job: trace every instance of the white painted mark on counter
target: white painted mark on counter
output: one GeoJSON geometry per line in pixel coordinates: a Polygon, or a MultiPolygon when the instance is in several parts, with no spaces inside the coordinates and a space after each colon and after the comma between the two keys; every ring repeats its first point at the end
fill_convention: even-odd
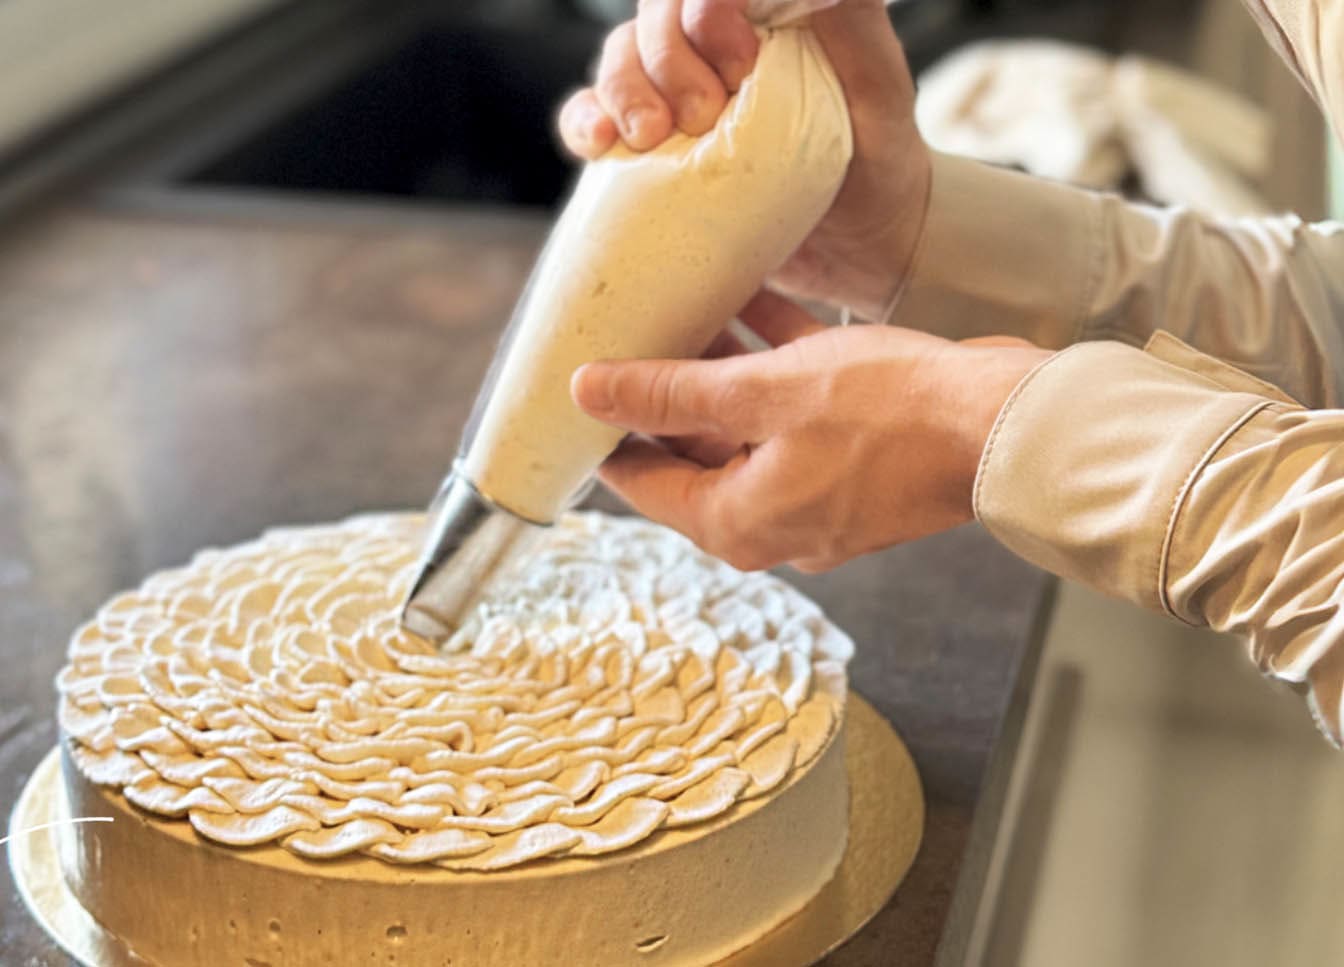
{"type": "Polygon", "coordinates": [[[63,825],[72,825],[77,823],[96,822],[112,822],[114,817],[86,817],[55,821],[41,824],[14,832],[0,839],[0,846],[4,845],[11,840],[43,830],[63,825]]]}

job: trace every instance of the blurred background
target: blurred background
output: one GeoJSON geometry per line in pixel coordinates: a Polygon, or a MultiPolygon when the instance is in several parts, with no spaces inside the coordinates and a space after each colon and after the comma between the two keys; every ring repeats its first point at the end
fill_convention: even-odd
{"type": "MultiPolygon", "coordinates": [[[[197,478],[170,485],[168,455],[211,433],[227,388],[208,374],[192,418],[159,425],[155,406],[174,407],[176,378],[150,376],[174,359],[138,357],[133,337],[143,315],[169,350],[232,361],[238,372],[272,365],[257,347],[283,338],[249,325],[249,310],[320,318],[340,291],[353,311],[390,317],[383,335],[353,343],[374,368],[406,319],[432,319],[449,335],[465,313],[503,320],[538,233],[480,221],[480,253],[472,253],[473,215],[516,214],[522,225],[550,217],[574,172],[553,138],[553,108],[585,79],[605,30],[632,11],[626,0],[0,0],[0,345],[13,356],[33,351],[33,367],[12,366],[0,409],[0,442],[12,416],[11,456],[30,491],[21,530],[44,535],[29,554],[50,595],[50,611],[31,619],[34,640],[58,638],[111,590],[211,539],[247,536],[276,519],[319,519],[382,499],[418,503],[451,453],[456,414],[445,409],[440,436],[374,434],[347,455],[324,421],[362,386],[316,343],[301,344],[317,361],[304,387],[312,412],[276,414],[259,394],[250,425],[229,423],[216,444],[250,454],[244,466],[201,462],[197,478]],[[421,225],[451,221],[465,242],[458,269],[445,268],[406,243],[324,242],[309,226],[394,209],[421,225]],[[281,262],[259,233],[248,252],[205,233],[217,221],[281,224],[303,223],[281,262]],[[85,535],[108,526],[115,506],[118,546],[135,552],[96,562],[85,535]],[[345,489],[297,478],[287,468],[321,453],[345,489]],[[177,331],[173,319],[217,317],[216,333],[242,319],[238,340],[177,331]],[[117,437],[152,426],[145,465],[128,469],[117,437]],[[257,295],[284,273],[308,273],[313,288],[302,297],[257,295]],[[424,479],[366,480],[367,466],[421,465],[424,479]],[[128,340],[110,369],[98,360],[111,319],[128,340]],[[394,256],[415,271],[394,292],[379,275],[394,256]],[[216,286],[208,300],[185,289],[185,277],[248,280],[216,286]],[[74,320],[69,341],[49,348],[37,327],[74,320]],[[264,432],[278,418],[294,424],[283,448],[264,432]],[[143,399],[120,394],[118,380],[151,381],[143,399]],[[149,243],[149,222],[177,218],[162,242],[149,243]],[[152,514],[178,522],[160,533],[140,525],[152,514]],[[94,272],[125,281],[96,290],[94,272]],[[86,581],[71,560],[101,568],[86,581]]],[[[939,962],[1005,965],[1312,964],[1344,956],[1344,930],[1333,900],[1344,892],[1339,757],[1315,734],[1298,700],[1260,683],[1231,640],[1192,633],[1065,586],[1049,616],[1044,651],[1025,684],[1022,739],[1009,761],[986,875],[972,892],[963,939],[939,962]]],[[[1327,140],[1318,110],[1264,43],[1237,0],[903,0],[890,7],[943,139],[996,161],[1168,201],[1323,217],[1332,209],[1327,140]],[[959,115],[933,103],[968,78],[1001,95],[959,115]],[[988,40],[979,60],[937,75],[949,54],[988,40]],[[996,43],[1029,37],[1072,45],[1023,49],[996,43]],[[1113,65],[1128,64],[1131,87],[1113,84],[1113,65]],[[1177,81],[1154,65],[1180,68],[1177,81]]],[[[407,381],[476,380],[468,366],[407,372],[407,381]]],[[[406,410],[369,392],[367,406],[394,424],[406,410]]],[[[33,657],[33,682],[49,682],[54,663],[33,657]]],[[[0,570],[0,587],[23,588],[26,575],[0,570]]],[[[28,599],[8,602],[17,628],[28,599]]]]}
{"type": "MultiPolygon", "coordinates": [[[[201,196],[224,189],[553,207],[562,196],[571,170],[552,138],[552,109],[565,92],[584,82],[604,30],[632,12],[630,0],[325,0],[122,0],[113,8],[93,0],[1,0],[0,5],[0,202],[19,201],[94,162],[102,179],[118,150],[139,147],[144,164],[115,187],[195,189],[201,196]],[[146,136],[171,134],[145,152],[146,136]]],[[[1326,195],[1318,164],[1325,150],[1312,104],[1274,60],[1235,0],[1175,4],[1144,0],[899,0],[889,7],[917,74],[957,48],[988,38],[1051,37],[1107,53],[1138,51],[1194,69],[1263,106],[1275,118],[1274,158],[1259,186],[1275,205],[1318,215],[1326,195]]]]}

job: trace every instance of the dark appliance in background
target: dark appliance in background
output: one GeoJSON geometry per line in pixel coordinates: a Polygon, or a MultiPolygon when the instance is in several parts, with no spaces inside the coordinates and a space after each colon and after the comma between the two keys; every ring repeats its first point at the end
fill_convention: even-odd
{"type": "MultiPolygon", "coordinates": [[[[340,74],[295,100],[234,126],[238,134],[224,143],[212,137],[208,148],[157,174],[177,189],[200,187],[528,206],[554,206],[563,198],[574,168],[554,139],[554,110],[568,92],[586,81],[605,32],[633,5],[617,0],[516,0],[512,3],[400,3],[398,26],[340,74]]],[[[945,52],[969,41],[995,36],[1055,36],[1104,47],[1128,5],[1116,0],[901,0],[888,8],[916,73],[945,52]]]]}

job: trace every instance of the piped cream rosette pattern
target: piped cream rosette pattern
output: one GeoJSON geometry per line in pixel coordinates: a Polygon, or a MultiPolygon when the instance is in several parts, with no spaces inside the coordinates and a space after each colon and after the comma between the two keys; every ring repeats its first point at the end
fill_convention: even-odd
{"type": "Polygon", "coordinates": [[[842,715],[851,642],[807,599],[774,577],[737,572],[665,529],[634,519],[575,513],[550,530],[538,554],[481,604],[473,618],[441,649],[400,629],[396,616],[424,525],[419,515],[365,516],[332,525],[271,531],[248,545],[202,552],[186,567],[151,576],[139,590],[117,596],[74,636],[60,683],[62,723],[75,764],[96,784],[119,787],[131,803],[161,817],[186,817],[201,837],[234,847],[275,844],[306,858],[323,859],[358,853],[401,864],[432,863],[453,869],[492,870],[547,857],[593,856],[629,847],[660,830],[703,822],[777,787],[822,750],[842,715]]]}

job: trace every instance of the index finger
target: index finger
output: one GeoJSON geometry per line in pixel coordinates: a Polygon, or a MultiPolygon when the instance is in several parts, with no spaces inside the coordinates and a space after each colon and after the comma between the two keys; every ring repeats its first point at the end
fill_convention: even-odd
{"type": "Polygon", "coordinates": [[[571,382],[571,397],[586,413],[613,426],[653,436],[677,436],[711,434],[745,442],[757,442],[769,433],[773,398],[767,377],[763,379],[755,356],[734,356],[710,360],[613,360],[588,363],[576,371],[571,382]]]}

